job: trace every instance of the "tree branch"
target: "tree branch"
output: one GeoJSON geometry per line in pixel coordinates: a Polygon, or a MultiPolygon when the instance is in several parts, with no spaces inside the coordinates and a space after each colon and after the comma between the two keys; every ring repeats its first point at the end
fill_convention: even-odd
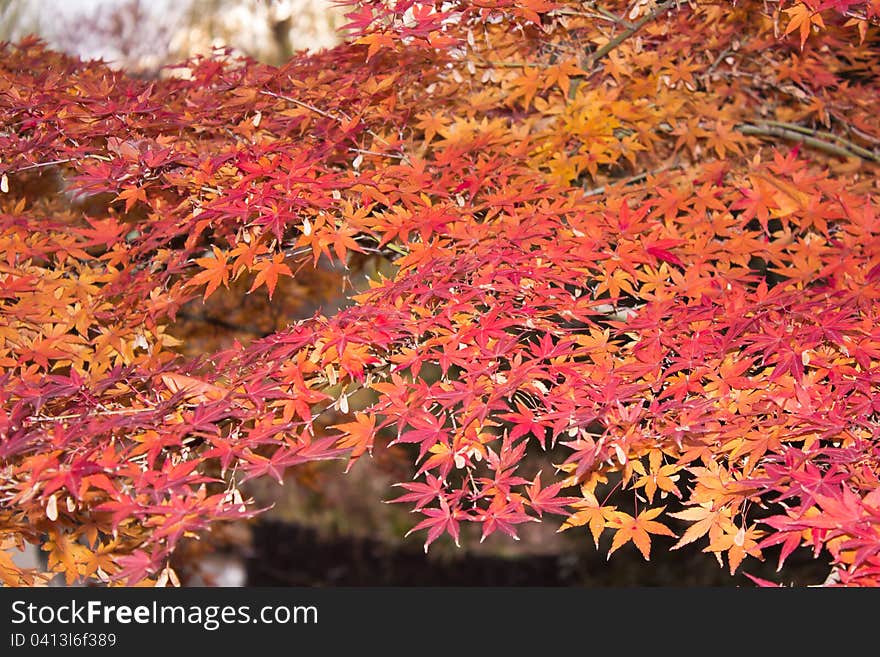
{"type": "MultiPolygon", "coordinates": [[[[679,4],[680,0],[666,0],[659,3],[648,13],[612,39],[595,52],[588,56],[587,64],[584,68],[591,73],[596,64],[641,29],[645,25],[670,8],[679,4]]],[[[568,95],[569,99],[573,99],[582,78],[578,77],[572,77],[568,95]]]]}
{"type": "Polygon", "coordinates": [[[611,40],[590,56],[589,60],[591,69],[599,61],[640,30],[643,26],[674,5],[678,5],[679,0],[666,0],[658,4],[647,14],[611,40]]]}
{"type": "Polygon", "coordinates": [[[834,134],[815,130],[795,124],[791,124],[775,121],[764,121],[758,124],[741,124],[735,128],[743,134],[761,137],[771,137],[799,142],[823,152],[833,155],[850,158],[855,157],[865,160],[880,163],[880,154],[870,151],[834,134]]]}

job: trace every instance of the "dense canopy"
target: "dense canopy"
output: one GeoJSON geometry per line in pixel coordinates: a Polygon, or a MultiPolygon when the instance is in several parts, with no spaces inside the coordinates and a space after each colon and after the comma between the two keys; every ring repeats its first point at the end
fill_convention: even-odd
{"type": "MultiPolygon", "coordinates": [[[[554,2],[550,1],[357,2],[346,44],[275,67],[229,57],[193,60],[152,81],[52,52],[35,39],[2,47],[0,82],[0,548],[39,543],[68,584],[83,580],[128,584],[167,581],[174,549],[220,522],[259,512],[246,493],[251,478],[283,479],[289,467],[316,460],[364,457],[391,444],[410,450],[414,475],[395,498],[414,509],[426,545],[471,523],[513,536],[526,521],[555,522],[615,551],[631,540],[643,555],[697,542],[733,572],[753,558],[784,561],[799,548],[829,563],[829,584],[880,584],[880,219],[877,202],[880,155],[878,2],[554,2]],[[335,303],[307,305],[333,285],[345,296],[335,303]],[[208,339],[196,325],[209,314],[223,331],[208,339]]],[[[0,550],[0,581],[14,585],[40,583],[44,574],[19,568],[0,550]]]]}

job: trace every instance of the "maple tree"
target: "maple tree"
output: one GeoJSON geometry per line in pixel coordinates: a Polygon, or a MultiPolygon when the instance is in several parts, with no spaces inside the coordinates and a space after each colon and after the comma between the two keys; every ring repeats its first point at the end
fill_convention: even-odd
{"type": "MultiPolygon", "coordinates": [[[[244,491],[252,478],[283,479],[288,468],[317,460],[361,458],[395,445],[411,454],[415,477],[393,501],[412,506],[428,545],[447,533],[458,543],[464,525],[516,537],[519,525],[558,516],[561,531],[583,526],[597,545],[610,537],[609,555],[631,541],[641,554],[698,543],[733,572],[772,553],[781,568],[796,549],[828,561],[830,585],[880,584],[880,219],[878,215],[880,6],[876,1],[732,2],[362,1],[349,7],[346,44],[274,67],[232,58],[194,59],[163,79],[144,80],[47,50],[37,39],[4,46],[0,67],[0,548],[41,544],[53,574],[114,584],[167,582],[174,550],[223,521],[260,513],[244,491]],[[302,309],[303,298],[332,284],[346,292],[339,308],[302,309]],[[218,336],[197,339],[193,325],[211,320],[218,336]]],[[[36,585],[48,574],[19,568],[0,550],[0,580],[9,585],[36,585]]]]}

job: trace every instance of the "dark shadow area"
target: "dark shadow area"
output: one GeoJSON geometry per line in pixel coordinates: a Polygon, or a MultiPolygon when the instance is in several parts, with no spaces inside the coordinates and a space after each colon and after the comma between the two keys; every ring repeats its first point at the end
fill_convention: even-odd
{"type": "Polygon", "coordinates": [[[438,558],[414,548],[390,545],[367,538],[323,535],[313,528],[271,521],[254,523],[251,553],[246,563],[248,586],[569,586],[596,587],[667,586],[695,587],[755,586],[741,571],[788,585],[820,584],[828,574],[828,566],[822,558],[816,559],[807,551],[795,552],[786,563],[784,581],[776,571],[775,552],[764,562],[748,560],[735,576],[719,566],[713,556],[692,545],[673,552],[658,549],[647,563],[636,550],[621,549],[608,560],[585,537],[584,550],[557,555],[531,555],[511,557],[463,554],[453,558],[438,558]]]}

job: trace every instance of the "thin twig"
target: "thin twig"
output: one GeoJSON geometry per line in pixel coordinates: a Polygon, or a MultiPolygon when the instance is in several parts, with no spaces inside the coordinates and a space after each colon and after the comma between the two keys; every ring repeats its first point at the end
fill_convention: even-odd
{"type": "Polygon", "coordinates": [[[854,126],[844,121],[832,113],[831,116],[845,127],[847,131],[853,133],[863,140],[880,145],[880,138],[865,132],[854,126]]]}
{"type": "Polygon", "coordinates": [[[129,415],[141,413],[155,412],[159,409],[151,408],[127,408],[123,409],[118,409],[98,411],[87,411],[80,413],[72,413],[54,416],[40,415],[33,416],[32,421],[40,423],[45,422],[52,422],[73,419],[84,419],[88,417],[97,416],[129,415]]]}
{"type": "Polygon", "coordinates": [[[394,158],[403,159],[404,157],[403,155],[391,153],[381,153],[381,152],[364,149],[356,148],[348,148],[349,152],[352,152],[360,154],[377,156],[382,157],[390,157],[394,158]]]}
{"type": "Polygon", "coordinates": [[[721,52],[711,64],[706,71],[705,75],[709,75],[715,71],[715,70],[725,58],[733,52],[730,48],[723,49],[721,52]]]}
{"type": "Polygon", "coordinates": [[[654,170],[641,173],[628,178],[615,180],[606,185],[601,186],[591,189],[585,190],[584,195],[586,197],[600,195],[605,193],[609,185],[628,185],[643,181],[649,177],[663,172],[680,168],[679,165],[664,166],[654,170]]]}
{"type": "MultiPolygon", "coordinates": [[[[265,90],[262,90],[258,93],[293,103],[298,106],[311,111],[321,116],[335,121],[341,125],[346,121],[351,121],[351,117],[344,112],[340,111],[338,115],[333,114],[294,98],[284,95],[265,90]]],[[[365,131],[375,139],[390,147],[393,147],[388,141],[369,128],[365,128],[365,131]]],[[[408,159],[405,153],[399,151],[399,158],[407,163],[408,159]]]]}
{"type": "Polygon", "coordinates": [[[21,167],[15,170],[14,173],[60,164],[68,163],[74,160],[76,158],[64,158],[66,159],[61,159],[44,162],[35,163],[21,167]]]}
{"type": "Polygon", "coordinates": [[[601,7],[595,7],[595,10],[605,18],[628,29],[635,29],[635,24],[628,20],[622,17],[617,15],[610,11],[601,7]]]}
{"type": "Polygon", "coordinates": [[[477,68],[514,68],[518,69],[523,68],[549,68],[551,65],[540,62],[523,62],[517,61],[509,62],[483,60],[474,63],[477,68]]]}
{"type": "Polygon", "coordinates": [[[341,114],[343,118],[339,117],[314,106],[291,97],[264,90],[262,90],[258,93],[265,95],[291,102],[301,107],[309,110],[323,117],[328,118],[342,124],[343,119],[350,120],[350,118],[343,112],[341,114]]]}
{"type": "Polygon", "coordinates": [[[111,158],[94,154],[87,154],[80,157],[74,157],[30,164],[8,172],[9,174],[13,174],[29,170],[73,162],[79,159],[86,159],[84,158],[97,159],[103,161],[110,161],[111,158]]]}
{"type": "MultiPolygon", "coordinates": [[[[771,90],[789,96],[803,103],[811,99],[815,99],[814,95],[796,85],[780,86],[769,84],[757,74],[744,71],[724,71],[719,73],[725,77],[743,77],[752,80],[760,88],[764,90],[771,90]]],[[[850,124],[839,114],[829,110],[828,115],[843,126],[847,132],[851,132],[865,141],[880,145],[880,137],[867,133],[850,124]]],[[[840,142],[842,138],[834,135],[832,140],[840,142]]],[[[798,125],[798,132],[802,131],[802,127],[798,125]]],[[[762,123],[771,123],[769,120],[762,123]]],[[[833,133],[824,133],[829,136],[833,133]]],[[[796,124],[784,124],[791,126],[796,124]]]]}

